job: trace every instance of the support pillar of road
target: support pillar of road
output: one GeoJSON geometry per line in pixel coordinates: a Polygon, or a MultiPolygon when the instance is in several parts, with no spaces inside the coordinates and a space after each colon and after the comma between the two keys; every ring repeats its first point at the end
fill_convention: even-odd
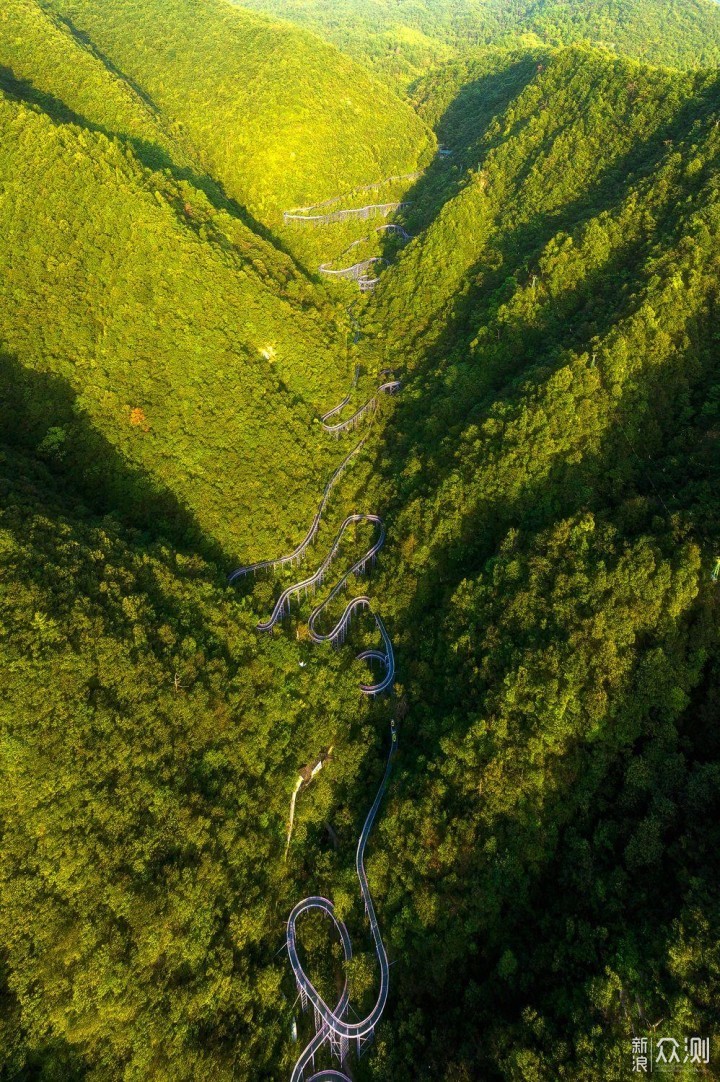
{"type": "Polygon", "coordinates": [[[373,1040],[374,1034],[374,1029],[370,1029],[364,1036],[358,1037],[358,1058],[361,1058],[365,1054],[373,1040]]]}
{"type": "Polygon", "coordinates": [[[340,1062],[341,1058],[341,1040],[337,1033],[332,1029],[330,1032],[330,1043],[331,1055],[338,1059],[340,1062]]]}

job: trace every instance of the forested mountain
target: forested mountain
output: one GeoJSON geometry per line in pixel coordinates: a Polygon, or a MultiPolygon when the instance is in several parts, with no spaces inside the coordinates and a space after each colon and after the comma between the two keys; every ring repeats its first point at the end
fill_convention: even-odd
{"type": "Polygon", "coordinates": [[[432,139],[415,114],[347,57],[305,32],[232,8],[223,0],[166,4],[163,0],[124,0],[103,5],[94,0],[44,0],[44,6],[59,14],[76,35],[135,87],[144,100],[193,145],[204,167],[222,183],[227,193],[262,221],[277,227],[283,210],[390,176],[410,172],[431,153],[432,139]]]}
{"type": "Polygon", "coordinates": [[[717,1033],[717,863],[718,739],[720,599],[711,573],[720,550],[718,333],[720,88],[716,74],[681,76],[578,48],[524,62],[512,54],[506,71],[491,57],[477,82],[494,101],[525,85],[468,146],[481,95],[470,86],[453,104],[460,136],[455,160],[473,163],[460,181],[445,162],[418,184],[409,229],[420,231],[375,293],[365,318],[381,331],[387,358],[401,353],[412,371],[376,467],[378,490],[390,501],[393,542],[380,589],[392,609],[405,693],[413,707],[413,746],[405,761],[407,787],[393,810],[394,863],[387,895],[395,900],[392,941],[417,964],[399,977],[402,1017],[416,1017],[416,1034],[389,1044],[381,1077],[409,1076],[410,1062],[432,1062],[424,1078],[625,1078],[629,1037],[663,1018],[663,1033],[687,1028],[717,1033]],[[424,229],[419,208],[432,207],[442,169],[454,176],[448,201],[424,229]],[[436,1004],[452,1004],[439,1023],[436,1004]]]}
{"type": "MultiPolygon", "coordinates": [[[[277,1077],[290,1069],[290,1005],[282,996],[283,968],[275,955],[294,886],[281,859],[287,805],[297,763],[352,730],[352,744],[333,767],[333,784],[354,787],[364,747],[373,744],[365,710],[357,706],[357,672],[339,655],[298,667],[299,645],[286,637],[258,637],[248,604],[229,595],[216,569],[190,550],[185,553],[91,511],[71,478],[59,479],[23,452],[4,445],[0,459],[1,620],[3,661],[0,814],[3,859],[0,865],[0,1078],[135,1078],[176,1079],[277,1077]]],[[[330,789],[320,782],[314,795],[329,802],[330,789]]]]}
{"type": "Polygon", "coordinates": [[[145,164],[153,168],[175,165],[179,169],[188,169],[191,163],[176,126],[172,131],[160,113],[125,79],[108,65],[64,23],[44,10],[35,0],[8,0],[0,13],[0,74],[3,90],[17,96],[24,96],[60,120],[74,120],[110,135],[117,135],[127,140],[145,164]]]}
{"type": "MultiPolygon", "coordinates": [[[[716,55],[712,11],[702,3],[560,3],[392,5],[392,17],[412,29],[418,71],[430,54],[445,61],[415,83],[406,104],[329,44],[216,0],[7,0],[0,15],[0,668],[0,1080],[286,1080],[310,1031],[283,949],[287,915],[301,896],[327,895],[352,932],[351,997],[359,1016],[377,995],[378,972],[354,872],[353,849],[382,772],[388,719],[397,719],[400,751],[368,853],[368,875],[391,965],[390,998],[369,1054],[351,1067],[356,1082],[627,1079],[633,1035],[709,1036],[716,1073],[719,986],[720,588],[712,579],[720,549],[720,392],[718,316],[720,269],[720,81],[715,70],[688,70],[716,55]],[[378,645],[371,620],[356,623],[348,649],[326,650],[307,641],[308,600],[272,636],[256,629],[298,569],[226,583],[233,566],[291,551],[309,526],[329,476],[362,436],[331,437],[317,421],[347,393],[351,412],[390,371],[403,381],[400,395],[382,397],[363,446],[335,486],[304,570],[315,570],[349,511],[379,511],[388,529],[377,572],[356,590],[379,600],[396,649],[396,689],[373,703],[357,692],[368,667],[355,655],[378,645]],[[337,197],[327,210],[403,201],[393,217],[283,224],[282,210],[337,197]],[[374,292],[317,270],[384,253],[374,292]],[[300,770],[331,749],[321,774],[301,791],[286,861],[288,807],[300,770]],[[462,25],[473,25],[477,41],[514,40],[455,56],[462,25]],[[625,51],[683,64],[680,72],[617,54],[625,51]],[[612,49],[557,43],[577,37],[602,38],[612,49]]],[[[309,972],[331,996],[342,967],[325,922],[306,919],[301,950],[309,972]]],[[[356,8],[337,5],[336,37],[367,56],[366,27],[344,21],[356,8]]],[[[346,567],[367,545],[362,523],[339,546],[346,567]]],[[[371,33],[385,35],[379,3],[371,33]]]]}
{"type": "Polygon", "coordinates": [[[588,41],[646,61],[690,68],[716,64],[720,58],[720,12],[713,0],[418,0],[374,0],[371,6],[362,0],[234,0],[243,6],[281,16],[313,29],[372,66],[395,83],[406,84],[430,65],[479,45],[499,43],[516,36],[535,37],[539,43],[554,45],[588,41]]]}
{"type": "Polygon", "coordinates": [[[267,544],[278,526],[277,512],[256,507],[253,497],[274,476],[278,492],[315,472],[302,448],[315,445],[307,423],[330,386],[340,388],[344,371],[337,372],[337,333],[330,308],[314,310],[311,289],[285,257],[204,196],[200,188],[145,169],[129,147],[6,95],[0,100],[3,141],[2,256],[5,268],[0,324],[5,353],[5,386],[20,394],[21,404],[2,421],[27,439],[37,439],[59,467],[80,473],[96,494],[104,493],[106,502],[155,520],[182,504],[188,513],[178,517],[231,550],[267,544]],[[96,430],[107,439],[107,456],[100,461],[92,448],[96,430]],[[143,472],[131,486],[125,462],[143,472]],[[233,503],[233,525],[228,522],[228,504],[233,503]]]}
{"type": "MultiPolygon", "coordinates": [[[[22,391],[24,408],[3,421],[40,443],[50,425],[54,434],[46,453],[83,476],[96,495],[103,492],[108,506],[131,507],[145,519],[170,516],[184,535],[201,533],[229,553],[262,554],[285,522],[288,541],[312,514],[316,484],[338,457],[336,448],[321,447],[308,423],[323,405],[327,409],[349,378],[343,350],[347,322],[324,295],[196,163],[194,149],[176,123],[149,106],[145,96],[60,23],[27,0],[10,0],[2,15],[0,124],[3,132],[1,219],[4,272],[0,330],[6,356],[42,376],[22,391]],[[94,425],[102,432],[114,456],[98,461],[91,447],[94,425]],[[281,497],[281,507],[259,506],[256,495],[269,487],[281,497]],[[125,460],[147,473],[129,487],[125,460]],[[299,490],[295,504],[281,494],[299,490]]],[[[18,387],[14,369],[5,382],[18,387]]],[[[345,184],[356,179],[351,166],[345,184]]]]}

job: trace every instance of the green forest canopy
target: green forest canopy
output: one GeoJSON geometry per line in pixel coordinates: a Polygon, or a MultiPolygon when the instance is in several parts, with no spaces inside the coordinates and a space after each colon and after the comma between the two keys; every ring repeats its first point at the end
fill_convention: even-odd
{"type": "Polygon", "coordinates": [[[370,6],[363,0],[233,0],[247,7],[285,18],[319,32],[390,79],[393,84],[404,86],[429,67],[481,45],[505,43],[516,37],[535,38],[538,44],[557,45],[588,41],[649,62],[688,68],[716,65],[720,57],[720,11],[713,0],[497,0],[375,0],[370,6]]]}
{"type": "MultiPolygon", "coordinates": [[[[421,1024],[402,1049],[389,1040],[385,1072],[403,1074],[422,1048],[440,1070],[448,1045],[459,1049],[442,1077],[626,1077],[628,1037],[652,1021],[716,1032],[718,902],[706,870],[704,799],[717,803],[718,597],[711,573],[718,546],[718,370],[717,296],[720,201],[716,169],[718,77],[671,74],[575,48],[482,79],[499,97],[517,79],[527,84],[469,149],[461,138],[455,154],[473,163],[455,195],[402,255],[367,309],[391,357],[401,345],[411,372],[377,465],[377,496],[390,501],[394,555],[378,587],[392,613],[405,694],[415,707],[407,791],[393,818],[397,840],[391,890],[399,908],[418,865],[425,870],[420,903],[393,923],[397,947],[420,962],[423,988],[411,967],[399,993],[407,1019],[419,998],[431,1009],[464,990],[458,1013],[434,1034],[421,1024]]],[[[429,199],[440,181],[427,177],[429,199]]]]}
{"type": "Polygon", "coordinates": [[[223,0],[169,4],[156,0],[128,0],[101,5],[94,0],[47,0],[44,6],[55,12],[114,69],[120,71],[182,137],[191,141],[203,166],[217,178],[229,194],[263,222],[277,228],[283,210],[333,196],[361,184],[412,171],[432,152],[433,138],[414,113],[358,64],[307,32],[232,8],[223,0]]]}
{"type": "MultiPolygon", "coordinates": [[[[435,70],[412,92],[418,119],[389,93],[376,153],[359,159],[339,134],[328,186],[309,157],[291,190],[312,202],[424,162],[403,221],[416,238],[393,254],[377,292],[348,316],[353,287],[331,293],[286,250],[294,234],[272,232],[283,202],[263,203],[269,141],[240,169],[233,97],[214,96],[251,33],[289,35],[288,50],[327,50],[310,36],[181,0],[166,14],[160,48],[147,47],[148,4],[11,0],[0,15],[0,233],[4,266],[0,312],[1,449],[0,738],[0,1079],[287,1078],[298,1049],[290,1037],[295,993],[280,947],[290,906],[313,890],[333,897],[358,949],[351,976],[357,1005],[374,996],[375,975],[353,871],[353,847],[382,765],[389,712],[403,714],[394,783],[369,849],[368,872],[393,967],[391,1003],[357,1079],[626,1079],[631,1038],[659,1022],[674,1037],[718,1034],[719,598],[711,574],[719,544],[720,382],[718,375],[718,75],[669,71],[587,47],[493,48],[435,70]],[[397,644],[397,696],[373,706],[359,701],[357,650],[311,650],[296,615],[287,633],[260,637],[253,626],[278,594],[275,579],[228,590],[225,575],[236,561],[286,552],[307,528],[327,476],[353,444],[323,439],[314,419],[343,396],[359,363],[359,401],[381,367],[403,368],[403,395],[378,417],[366,451],[334,494],[313,563],[348,509],[382,510],[390,533],[372,589],[397,644]],[[335,756],[300,800],[290,860],[282,862],[288,802],[299,768],[332,743],[335,756]],[[202,68],[193,85],[181,43],[203,12],[202,68]],[[453,156],[426,161],[434,128],[453,156]],[[216,41],[232,26],[226,55],[216,41]]],[[[297,242],[305,266],[316,251],[334,259],[353,236],[329,226],[297,242]]],[[[305,944],[312,970],[332,981],[325,929],[309,926],[305,944]]],[[[246,124],[262,128],[276,88],[269,66],[246,124]]]]}

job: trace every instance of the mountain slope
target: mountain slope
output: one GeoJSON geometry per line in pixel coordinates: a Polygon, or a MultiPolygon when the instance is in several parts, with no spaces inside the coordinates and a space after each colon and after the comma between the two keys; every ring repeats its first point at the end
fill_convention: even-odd
{"type": "MultiPolygon", "coordinates": [[[[14,1079],[286,1079],[313,1019],[295,1014],[297,991],[282,948],[287,912],[302,895],[331,896],[352,930],[352,1004],[373,1000],[378,980],[354,870],[356,840],[382,767],[381,734],[395,717],[400,741],[392,778],[369,848],[368,876],[392,966],[390,998],[370,1054],[351,1068],[358,1082],[627,1079],[635,1035],[702,1036],[717,1047],[719,985],[720,595],[711,575],[720,552],[720,370],[718,346],[720,87],[716,74],[661,70],[590,47],[501,49],[452,62],[414,89],[416,105],[449,146],[412,186],[405,222],[414,235],[348,319],[248,213],[219,189],[223,137],[237,121],[237,89],[202,115],[201,94],[224,83],[225,58],[192,87],[168,41],[188,42],[204,4],[178,3],[155,57],[140,4],[61,3],[81,21],[74,31],[14,0],[12,34],[27,43],[1,79],[0,286],[0,564],[0,1073],[14,1079]],[[367,590],[379,597],[398,656],[395,694],[372,704],[357,699],[362,663],[305,641],[308,598],[276,636],[256,632],[281,588],[275,577],[226,588],[229,557],[275,556],[305,532],[328,474],[353,444],[326,440],[314,418],[344,395],[356,363],[363,378],[392,365],[403,387],[332,503],[313,565],[345,510],[378,509],[388,540],[367,590]],[[283,860],[289,801],[300,769],[333,744],[333,760],[300,795],[293,846],[283,860]],[[49,64],[39,28],[46,26],[59,60],[49,64]]],[[[323,924],[302,928],[309,971],[331,990],[342,973],[323,924]]],[[[250,130],[286,92],[266,69],[250,109],[250,130]]],[[[346,223],[312,232],[319,245],[345,245],[346,223]]],[[[385,146],[409,113],[391,99],[385,146]]],[[[422,153],[425,124],[399,134],[422,153]]],[[[261,189],[239,170],[234,198],[261,189]]],[[[375,644],[357,625],[354,652],[375,644]]]]}
{"type": "MultiPolygon", "coordinates": [[[[479,292],[486,296],[490,282],[496,289],[518,266],[531,267],[534,247],[555,218],[566,224],[600,204],[605,190],[614,188],[620,174],[634,163],[640,166],[650,144],[654,153],[687,127],[687,95],[701,99],[714,83],[711,75],[679,75],[577,47],[557,52],[549,58],[534,54],[524,61],[509,53],[506,58],[521,92],[485,129],[473,95],[462,98],[467,130],[460,114],[452,129],[445,131],[461,175],[456,188],[427,228],[423,230],[424,185],[432,182],[432,174],[423,179],[411,195],[417,207],[409,212],[410,229],[420,235],[400,256],[394,272],[371,300],[369,316],[386,326],[389,354],[400,341],[439,339],[479,292]],[[468,135],[478,119],[475,140],[468,135]]],[[[478,97],[482,103],[494,78],[479,79],[475,64],[469,70],[479,84],[478,97]]],[[[439,162],[434,173],[447,175],[439,162]]],[[[477,326],[475,312],[468,318],[477,326]]]]}
{"type": "Polygon", "coordinates": [[[658,64],[668,64],[689,68],[717,66],[720,49],[720,10],[709,0],[621,0],[594,0],[576,3],[571,0],[535,0],[529,7],[524,20],[527,28],[549,43],[567,44],[581,39],[612,47],[621,53],[658,64]]]}
{"type": "Polygon", "coordinates": [[[181,153],[180,148],[163,129],[157,116],[127,82],[109,70],[71,34],[66,26],[40,7],[36,0],[7,0],[0,17],[0,84],[9,90],[21,83],[24,94],[50,110],[65,110],[65,119],[76,117],[107,132],[116,132],[132,139],[136,149],[147,148],[155,157],[147,162],[159,168],[181,153]]]}
{"type": "Polygon", "coordinates": [[[156,0],[114,0],[100,4],[95,0],[48,0],[48,6],[62,16],[136,86],[171,123],[186,133],[200,155],[205,168],[221,181],[228,193],[263,221],[277,227],[283,210],[323,199],[391,175],[411,172],[431,151],[433,139],[416,116],[384,87],[345,56],[312,35],[229,6],[224,0],[181,0],[169,6],[156,0]]]}
{"type": "Polygon", "coordinates": [[[410,373],[377,463],[377,496],[387,499],[393,541],[383,582],[401,660],[399,678],[411,709],[413,741],[399,798],[387,825],[397,845],[386,871],[393,943],[414,962],[399,979],[398,1018],[415,1018],[415,1034],[388,1035],[382,1071],[400,1078],[421,1061],[420,1078],[625,1078],[631,1037],[663,1018],[663,1032],[682,1039],[689,1030],[718,1033],[713,1005],[718,985],[717,831],[707,831],[707,807],[717,808],[720,747],[714,719],[720,692],[720,597],[712,577],[720,536],[718,508],[720,392],[717,291],[720,226],[718,83],[714,76],[681,76],[575,48],[551,58],[503,113],[478,132],[466,181],[387,274],[370,303],[390,356],[403,347],[410,373]]]}
{"type": "MultiPolygon", "coordinates": [[[[250,608],[219,585],[214,568],[197,555],[180,553],[121,526],[114,516],[97,517],[78,500],[73,477],[63,483],[14,447],[0,446],[0,652],[4,675],[0,692],[0,777],[0,826],[4,859],[0,868],[0,1037],[0,1075],[4,1078],[150,1078],[167,1081],[269,1077],[290,1068],[295,1048],[290,1038],[291,1011],[280,995],[285,960],[277,956],[279,914],[289,911],[297,890],[292,871],[277,856],[283,845],[288,804],[298,767],[330,743],[337,747],[336,761],[314,785],[314,798],[329,799],[329,782],[352,786],[372,738],[357,693],[358,671],[333,654],[300,669],[300,646],[288,637],[257,636],[250,608]]],[[[296,837],[304,838],[304,801],[300,801],[296,837]]]]}
{"type": "Polygon", "coordinates": [[[359,0],[241,0],[243,6],[285,17],[316,30],[394,80],[406,84],[428,67],[448,58],[448,51],[464,52],[476,46],[501,42],[510,36],[535,35],[541,43],[552,45],[589,41],[650,62],[690,68],[715,65],[720,58],[720,11],[711,0],[525,0],[510,4],[503,0],[440,0],[433,2],[376,0],[371,9],[359,0]]]}
{"type": "Polygon", "coordinates": [[[182,133],[168,130],[160,114],[124,79],[110,68],[58,18],[41,7],[37,0],[7,0],[0,15],[0,86],[20,93],[60,119],[73,120],[128,139],[146,164],[153,168],[189,166],[189,160],[179,140],[182,133]]]}
{"type": "Polygon", "coordinates": [[[316,446],[311,419],[345,384],[344,339],[334,327],[334,313],[288,259],[187,182],[144,169],[128,146],[73,123],[58,122],[36,107],[7,96],[0,98],[0,121],[4,144],[1,205],[3,265],[0,341],[10,359],[6,387],[26,383],[22,406],[2,423],[42,443],[51,428],[58,445],[49,449],[59,468],[80,470],[95,498],[145,522],[169,515],[179,529],[183,517],[196,541],[202,534],[230,554],[263,552],[299,539],[312,516],[319,491],[339,452],[316,446]],[[82,432],[97,427],[122,461],[137,471],[137,486],[129,486],[125,470],[95,459],[82,432]],[[284,497],[300,482],[305,496],[294,502],[284,497]],[[34,374],[48,374],[46,387],[34,374]],[[178,520],[176,504],[187,510],[178,520]]]}

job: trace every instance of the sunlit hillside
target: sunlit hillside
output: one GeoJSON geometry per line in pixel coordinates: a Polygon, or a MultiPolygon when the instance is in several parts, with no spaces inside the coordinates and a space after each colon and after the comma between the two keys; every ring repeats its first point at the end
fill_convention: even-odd
{"type": "Polygon", "coordinates": [[[484,45],[502,43],[519,36],[550,46],[587,40],[635,58],[687,68],[715,65],[720,57],[720,12],[713,0],[585,0],[581,3],[563,0],[375,0],[371,6],[361,0],[235,0],[243,6],[286,18],[320,33],[374,69],[393,85],[406,88],[417,76],[451,56],[484,45]]]}
{"type": "Polygon", "coordinates": [[[633,1040],[707,1041],[676,1078],[716,1077],[720,988],[720,309],[720,11],[703,0],[474,0],[385,3],[254,0],[271,18],[220,0],[5,0],[0,13],[0,1059],[0,1082],[261,1082],[331,1077],[356,1082],[625,1082],[633,1073],[633,1040]]]}
{"type": "Polygon", "coordinates": [[[116,70],[120,71],[179,134],[191,141],[205,167],[224,185],[225,191],[263,222],[276,227],[284,209],[325,199],[362,184],[411,171],[432,155],[432,137],[412,111],[355,63],[313,35],[230,6],[223,0],[179,1],[169,5],[159,0],[128,0],[101,5],[95,0],[48,0],[46,5],[56,12],[116,70]]]}

